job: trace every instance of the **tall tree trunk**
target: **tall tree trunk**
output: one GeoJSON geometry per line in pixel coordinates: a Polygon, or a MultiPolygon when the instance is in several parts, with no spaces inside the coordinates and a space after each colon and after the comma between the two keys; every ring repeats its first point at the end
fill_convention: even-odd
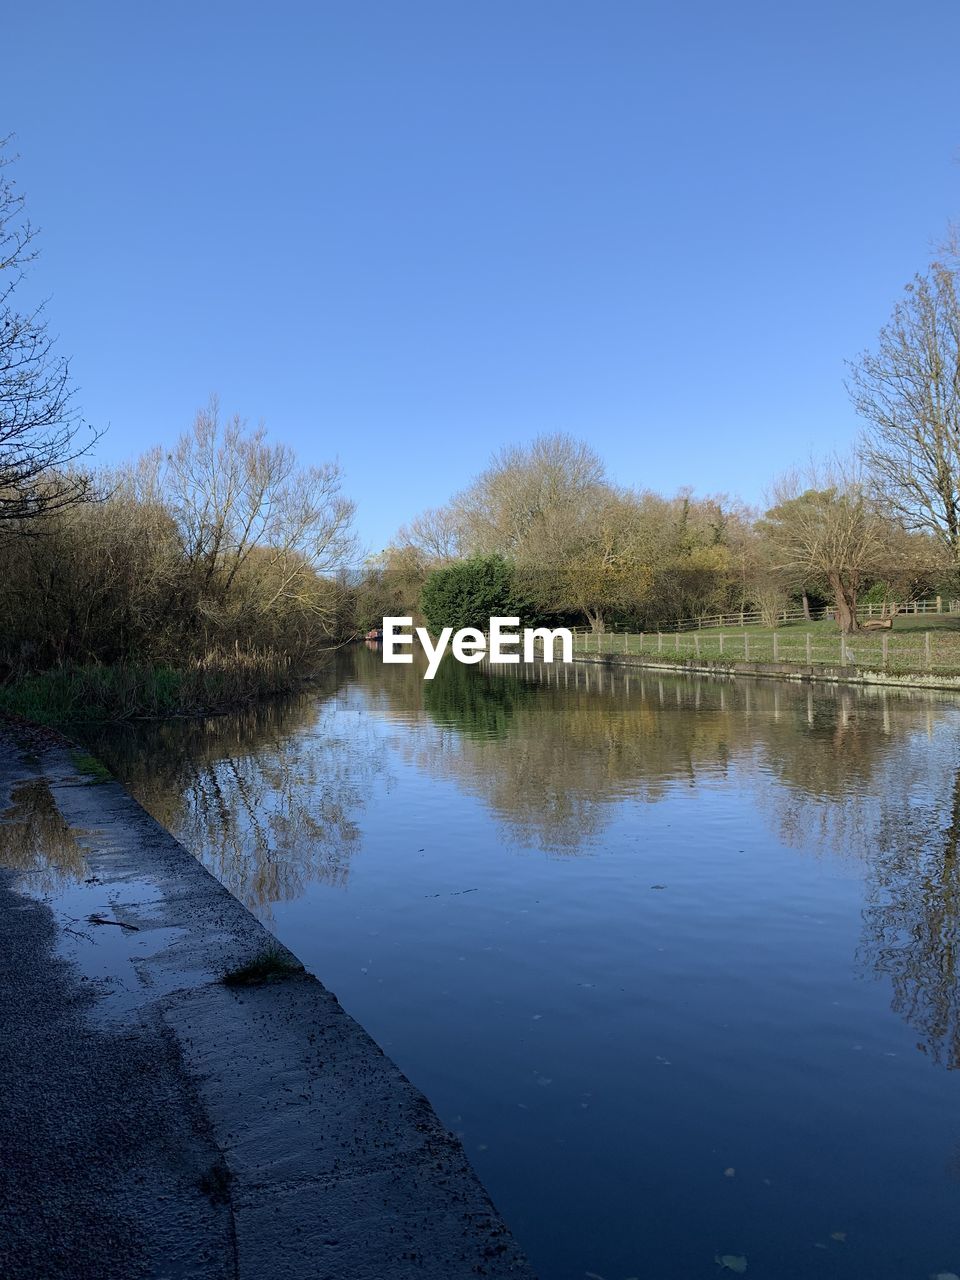
{"type": "Polygon", "coordinates": [[[856,591],[843,581],[840,574],[829,574],[829,580],[830,586],[835,598],[837,620],[842,634],[850,634],[859,631],[859,625],[856,612],[856,591]]]}

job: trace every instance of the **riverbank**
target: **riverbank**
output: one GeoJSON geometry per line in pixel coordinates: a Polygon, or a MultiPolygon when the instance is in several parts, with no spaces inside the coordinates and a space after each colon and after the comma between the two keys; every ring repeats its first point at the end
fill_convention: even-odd
{"type": "Polygon", "coordinates": [[[866,685],[880,685],[905,688],[960,690],[960,674],[931,671],[890,671],[862,668],[851,665],[805,664],[789,662],[745,661],[740,660],[726,661],[679,657],[672,659],[666,655],[641,656],[636,654],[593,654],[578,652],[572,657],[575,663],[614,669],[627,668],[651,669],[680,674],[692,673],[726,677],[747,676],[803,682],[866,685]]]}
{"type": "Polygon", "coordinates": [[[216,714],[293,691],[314,681],[327,651],[322,651],[316,661],[306,667],[275,651],[238,651],[228,653],[214,652],[174,665],[143,663],[96,664],[53,668],[0,685],[0,718],[5,713],[32,723],[50,726],[216,714]]]}
{"type": "Polygon", "coordinates": [[[531,1271],[456,1142],[422,1096],[314,977],[114,781],[104,781],[55,734],[32,729],[18,738],[0,728],[0,998],[5,1034],[0,1041],[0,1109],[12,1119],[0,1180],[0,1271],[6,1275],[72,1277],[176,1275],[327,1280],[379,1277],[532,1279],[531,1271]]]}

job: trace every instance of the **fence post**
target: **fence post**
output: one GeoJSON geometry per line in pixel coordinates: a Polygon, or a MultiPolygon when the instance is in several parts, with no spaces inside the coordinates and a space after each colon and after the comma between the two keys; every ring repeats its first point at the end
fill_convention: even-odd
{"type": "Polygon", "coordinates": [[[811,647],[811,637],[810,633],[806,633],[805,639],[806,643],[806,661],[809,666],[812,662],[811,647]]]}
{"type": "Polygon", "coordinates": [[[924,636],[925,664],[929,669],[931,666],[931,656],[930,633],[925,631],[924,636]]]}
{"type": "Polygon", "coordinates": [[[773,660],[778,662],[778,637],[775,629],[773,632],[773,660]]]}
{"type": "Polygon", "coordinates": [[[644,633],[642,631],[639,636],[639,651],[641,655],[643,651],[644,633]]]}
{"type": "Polygon", "coordinates": [[[938,595],[936,598],[936,610],[938,614],[942,613],[942,598],[938,595]]]}
{"type": "Polygon", "coordinates": [[[658,629],[657,638],[657,650],[658,654],[662,653],[662,634],[658,629]]]}
{"type": "Polygon", "coordinates": [[[886,633],[882,637],[882,664],[884,669],[886,669],[888,664],[888,637],[886,633]]]}
{"type": "Polygon", "coordinates": [[[675,633],[675,653],[679,655],[679,629],[675,633]]]}

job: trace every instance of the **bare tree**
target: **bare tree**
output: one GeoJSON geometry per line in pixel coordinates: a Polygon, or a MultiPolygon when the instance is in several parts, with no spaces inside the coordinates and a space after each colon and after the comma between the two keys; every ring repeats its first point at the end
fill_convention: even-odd
{"type": "Polygon", "coordinates": [[[566,530],[580,522],[584,514],[607,490],[602,462],[589,446],[564,434],[538,437],[531,445],[506,448],[494,456],[488,469],[452,502],[462,524],[464,549],[472,553],[499,553],[522,562],[535,547],[537,556],[552,549],[556,562],[562,558],[566,530]]]}
{"type": "Polygon", "coordinates": [[[462,551],[463,535],[462,524],[458,514],[450,505],[425,510],[407,525],[402,526],[396,535],[398,547],[415,551],[421,560],[432,567],[440,566],[458,558],[462,551]]]}
{"type": "Polygon", "coordinates": [[[775,490],[776,502],[757,525],[772,547],[773,569],[784,574],[815,576],[824,579],[834,597],[838,624],[845,634],[858,631],[857,594],[864,579],[885,564],[889,527],[877,512],[857,472],[835,465],[822,474],[810,476],[815,487],[803,489],[797,477],[787,477],[775,490]]]}
{"type": "Polygon", "coordinates": [[[603,488],[596,491],[576,522],[571,522],[562,532],[562,560],[559,564],[546,555],[539,563],[531,556],[530,584],[541,587],[534,594],[544,608],[555,608],[582,613],[593,631],[603,631],[611,613],[637,607],[645,601],[653,578],[649,532],[642,507],[633,493],[603,488]]]}
{"type": "Polygon", "coordinates": [[[288,446],[267,444],[264,426],[252,430],[237,416],[222,424],[217,401],[214,397],[165,460],[154,454],[155,480],[147,482],[174,518],[184,558],[199,580],[206,608],[259,615],[268,613],[282,602],[295,603],[315,612],[329,607],[329,597],[315,591],[318,577],[335,573],[356,550],[351,526],[355,505],[340,493],[341,473],[336,463],[302,469],[288,446]]]}
{"type": "Polygon", "coordinates": [[[582,612],[593,628],[602,629],[604,615],[622,595],[625,575],[625,542],[607,518],[617,495],[606,481],[602,461],[588,445],[563,434],[537,437],[530,445],[505,448],[494,455],[488,468],[451,503],[462,531],[462,547],[472,554],[502,554],[516,566],[526,590],[541,607],[582,612]]]}
{"type": "Polygon", "coordinates": [[[960,567],[960,306],[957,289],[957,271],[941,262],[932,264],[927,274],[916,277],[895,309],[890,323],[881,330],[876,351],[864,353],[851,367],[850,393],[857,412],[868,424],[862,443],[862,457],[891,510],[911,528],[932,532],[949,550],[955,566],[960,567]]]}
{"type": "Polygon", "coordinates": [[[22,531],[24,521],[74,504],[89,495],[89,478],[71,465],[93,445],[96,435],[78,441],[83,425],[76,409],[67,360],[55,353],[42,303],[28,311],[17,311],[13,297],[36,253],[35,231],[24,214],[24,199],[7,170],[15,158],[7,152],[10,139],[0,140],[0,529],[14,521],[22,531]]]}

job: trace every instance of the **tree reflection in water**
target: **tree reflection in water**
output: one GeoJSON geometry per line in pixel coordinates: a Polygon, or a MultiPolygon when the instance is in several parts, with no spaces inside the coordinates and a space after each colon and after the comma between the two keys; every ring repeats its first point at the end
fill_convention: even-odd
{"type": "Polygon", "coordinates": [[[85,731],[85,740],[123,781],[151,814],[181,840],[244,903],[268,919],[270,904],[300,898],[311,880],[343,885],[360,842],[356,819],[368,796],[371,781],[382,769],[381,758],[367,726],[357,716],[348,724],[336,715],[333,700],[341,684],[332,669],[308,692],[223,716],[85,731]]]}
{"type": "Polygon", "coordinates": [[[522,668],[497,672],[445,662],[432,682],[423,681],[422,665],[384,667],[378,652],[347,652],[311,692],[231,716],[88,733],[87,740],[161,822],[176,833],[240,899],[268,916],[270,903],[298,898],[312,880],[344,885],[360,842],[357,821],[384,767],[385,745],[428,775],[454,780],[461,791],[480,798],[516,844],[562,857],[592,852],[625,797],[654,804],[675,788],[746,788],[753,808],[788,847],[855,859],[867,885],[863,936],[857,960],[862,970],[891,980],[894,1009],[918,1032],[923,1050],[944,1067],[960,1064],[960,994],[958,990],[960,771],[948,729],[960,710],[956,697],[928,692],[706,679],[584,665],[522,668]],[[404,726],[385,741],[383,723],[404,726]]]}
{"type": "Polygon", "coordinates": [[[80,877],[86,866],[83,851],[76,834],[60,814],[48,785],[43,779],[33,779],[14,786],[9,807],[0,813],[0,865],[30,877],[30,892],[53,893],[80,877]]]}
{"type": "Polygon", "coordinates": [[[958,866],[958,840],[960,836],[960,768],[955,770],[937,799],[890,806],[877,832],[875,852],[870,862],[864,936],[860,959],[864,967],[890,979],[893,989],[892,1006],[920,1036],[917,1047],[938,1064],[952,1070],[960,1066],[960,991],[957,962],[960,943],[960,870],[958,866]]]}
{"type": "Polygon", "coordinates": [[[892,1008],[920,1034],[919,1047],[941,1066],[960,1066],[960,989],[956,962],[960,945],[960,772],[953,749],[930,743],[939,722],[960,712],[956,696],[929,691],[714,681],[597,669],[532,668],[513,676],[488,671],[483,681],[447,663],[424,694],[413,675],[399,682],[368,665],[362,675],[408,721],[420,708],[438,723],[439,738],[409,740],[406,754],[425,770],[457,779],[462,788],[483,798],[518,842],[556,854],[584,853],[601,834],[615,804],[627,794],[654,803],[677,781],[694,786],[729,777],[735,765],[738,785],[750,788],[757,812],[765,815],[784,845],[858,860],[867,886],[863,938],[857,959],[862,970],[892,981],[892,1008]]]}

